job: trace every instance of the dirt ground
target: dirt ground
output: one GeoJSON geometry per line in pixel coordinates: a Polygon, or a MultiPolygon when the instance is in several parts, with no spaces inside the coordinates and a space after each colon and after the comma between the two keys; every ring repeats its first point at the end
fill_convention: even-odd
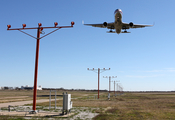
{"type": "MultiPolygon", "coordinates": [[[[19,106],[27,104],[31,104],[34,102],[31,100],[27,101],[26,101],[12,102],[4,103],[0,103],[0,108],[4,107],[8,107],[9,105],[12,106],[19,106]]],[[[48,99],[39,99],[41,100],[37,100],[36,103],[40,103],[47,102],[50,100],[48,99]]],[[[55,101],[55,99],[51,99],[51,101],[55,101]]],[[[13,99],[13,97],[10,98],[13,99]]]]}

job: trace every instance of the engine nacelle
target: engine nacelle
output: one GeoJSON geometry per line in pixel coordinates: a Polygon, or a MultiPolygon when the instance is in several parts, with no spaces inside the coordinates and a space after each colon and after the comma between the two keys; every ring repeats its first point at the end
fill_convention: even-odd
{"type": "Polygon", "coordinates": [[[106,27],[107,26],[107,22],[105,22],[102,24],[106,27]]]}
{"type": "Polygon", "coordinates": [[[131,22],[129,24],[130,27],[133,27],[134,24],[131,22]]]}

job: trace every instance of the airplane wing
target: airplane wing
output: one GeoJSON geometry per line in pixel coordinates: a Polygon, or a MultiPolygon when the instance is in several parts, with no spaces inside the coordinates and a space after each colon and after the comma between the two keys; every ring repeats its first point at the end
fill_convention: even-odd
{"type": "Polygon", "coordinates": [[[130,23],[123,23],[122,29],[136,28],[150,27],[154,25],[142,25],[130,23]]]}
{"type": "Polygon", "coordinates": [[[105,28],[107,27],[109,29],[114,29],[114,22],[110,23],[107,23],[105,26],[104,23],[100,24],[84,24],[84,25],[96,27],[105,28]]]}

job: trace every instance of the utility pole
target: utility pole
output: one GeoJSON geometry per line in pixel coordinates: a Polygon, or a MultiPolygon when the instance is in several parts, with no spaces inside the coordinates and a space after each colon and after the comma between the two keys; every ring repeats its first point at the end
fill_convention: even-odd
{"type": "Polygon", "coordinates": [[[103,78],[109,78],[109,95],[110,93],[111,84],[110,84],[111,82],[111,78],[117,78],[117,76],[103,76],[103,78]]]}
{"type": "Polygon", "coordinates": [[[115,94],[115,80],[114,82],[114,96],[115,94]]]}
{"type": "Polygon", "coordinates": [[[97,68],[99,69],[93,69],[95,68],[91,69],[87,68],[87,70],[96,72],[97,74],[98,72],[98,100],[99,98],[99,85],[100,77],[100,73],[101,73],[107,70],[110,70],[110,68],[108,69],[102,68],[104,69],[97,68]]]}
{"type": "Polygon", "coordinates": [[[121,94],[121,86],[119,86],[120,96],[121,94]]]}
{"type": "Polygon", "coordinates": [[[120,96],[123,92],[123,87],[121,87],[121,86],[117,84],[117,88],[119,91],[120,96]]]}
{"type": "Polygon", "coordinates": [[[34,85],[33,100],[33,111],[29,112],[32,113],[37,113],[36,108],[36,101],[37,87],[37,83],[38,69],[38,65],[39,51],[39,47],[40,39],[41,39],[58,30],[62,28],[69,28],[73,27],[74,23],[75,22],[71,22],[71,26],[57,26],[58,24],[56,21],[54,24],[54,27],[40,27],[43,25],[40,23],[38,23],[38,27],[28,28],[26,28],[26,24],[22,24],[23,28],[20,28],[10,29],[11,27],[11,25],[7,25],[7,30],[17,30],[31,37],[36,39],[37,40],[36,51],[35,65],[34,80],[34,85]],[[28,30],[30,29],[37,29],[37,37],[35,37],[21,30],[28,30]],[[41,37],[40,36],[41,32],[42,34],[43,29],[48,29],[50,28],[56,28],[56,29],[49,33],[41,37]]]}
{"type": "Polygon", "coordinates": [[[114,82],[114,94],[116,97],[115,92],[115,82],[121,82],[119,81],[111,81],[114,82]]]}
{"type": "Polygon", "coordinates": [[[117,82],[117,92],[119,95],[119,86],[117,82]]]}

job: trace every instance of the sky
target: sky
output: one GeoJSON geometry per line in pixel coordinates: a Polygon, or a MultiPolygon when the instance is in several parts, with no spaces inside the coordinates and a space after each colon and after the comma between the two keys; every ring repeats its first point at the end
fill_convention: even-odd
{"type": "MultiPolygon", "coordinates": [[[[138,0],[127,0],[123,1],[115,0],[65,0],[36,0],[0,0],[0,14],[1,18],[0,27],[0,86],[19,87],[27,85],[32,86],[34,85],[34,73],[36,46],[36,41],[35,39],[16,30],[12,31],[7,31],[7,25],[10,24],[12,28],[22,28],[22,24],[26,24],[26,27],[37,27],[39,22],[44,27],[54,26],[54,22],[58,22],[58,26],[70,26],[72,21],[76,22],[73,28],[63,28],[40,40],[39,56],[38,77],[37,85],[40,85],[44,88],[55,88],[76,89],[98,89],[98,74],[94,71],[88,71],[87,68],[104,69],[112,68],[110,70],[102,72],[100,75],[100,90],[109,89],[109,80],[102,76],[118,76],[113,80],[118,81],[125,91],[164,91],[175,90],[175,41],[174,30],[175,26],[174,22],[175,18],[174,0],[148,0],[144,1],[138,0]],[[123,13],[122,21],[127,23],[155,25],[152,27],[133,29],[127,30],[132,33],[123,34],[107,33],[105,32],[110,31],[106,28],[99,28],[83,25],[82,21],[87,24],[95,23],[112,22],[114,21],[114,11],[119,8],[123,13]]],[[[37,30],[26,30],[24,31],[36,37],[37,35],[37,30]]],[[[55,29],[44,29],[45,34],[55,29]]],[[[115,89],[113,82],[111,84],[111,90],[115,89]]]]}

